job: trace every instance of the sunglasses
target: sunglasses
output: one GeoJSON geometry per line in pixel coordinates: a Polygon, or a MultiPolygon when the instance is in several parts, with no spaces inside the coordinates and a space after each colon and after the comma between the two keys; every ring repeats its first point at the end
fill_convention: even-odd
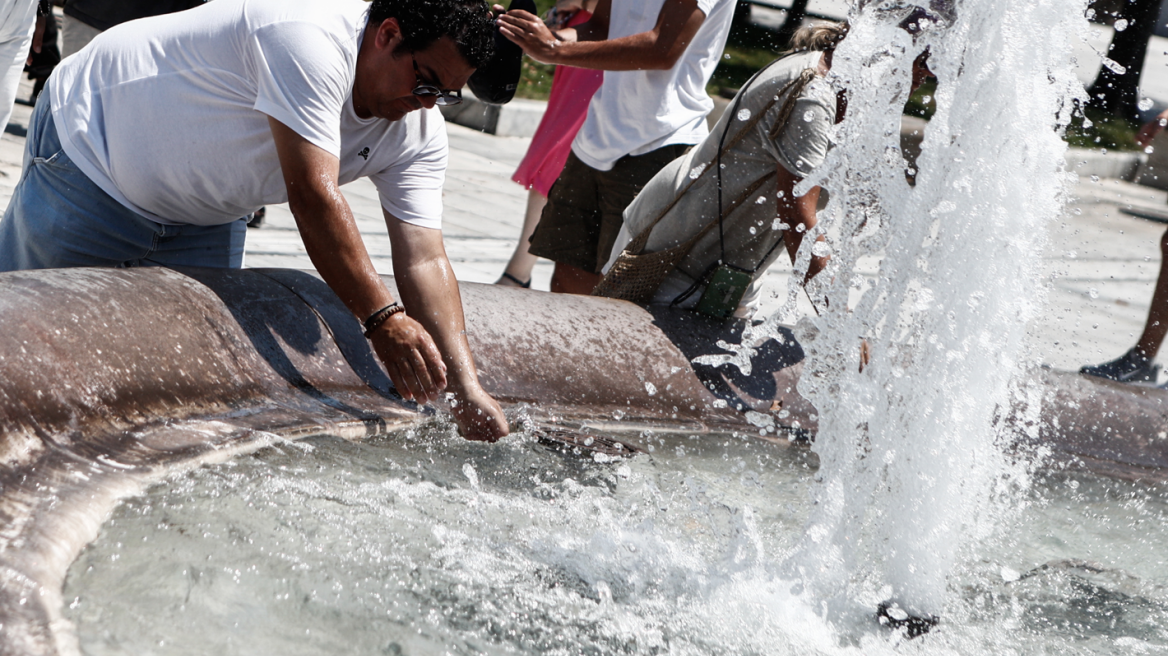
{"type": "Polygon", "coordinates": [[[413,95],[423,98],[430,97],[436,97],[435,104],[441,106],[451,106],[460,104],[462,101],[461,90],[448,91],[440,89],[439,87],[424,80],[420,72],[415,58],[411,54],[411,58],[416,78],[416,85],[412,92],[413,95]]]}

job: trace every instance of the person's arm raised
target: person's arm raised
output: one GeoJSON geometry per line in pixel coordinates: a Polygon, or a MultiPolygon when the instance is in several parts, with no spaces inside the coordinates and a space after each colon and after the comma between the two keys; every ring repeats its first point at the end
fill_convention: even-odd
{"type": "Polygon", "coordinates": [[[482,389],[478,379],[474,361],[466,336],[464,315],[458,285],[445,251],[441,230],[420,227],[399,220],[386,212],[385,217],[391,241],[395,279],[404,304],[436,342],[450,376],[450,389],[454,396],[451,405],[451,410],[464,436],[469,439],[494,441],[508,434],[508,424],[498,403],[482,389]]]}
{"type": "Polygon", "coordinates": [[[705,20],[705,14],[698,8],[697,0],[666,0],[651,30],[615,39],[607,39],[610,0],[601,0],[592,19],[577,28],[554,33],[535,16],[520,9],[500,16],[498,22],[502,34],[522,48],[527,55],[538,61],[550,64],[613,71],[670,69],[675,65],[705,20]],[[604,37],[600,36],[601,24],[604,37]]]}
{"type": "MultiPolygon", "coordinates": [[[[361,321],[395,301],[372,265],[350,209],[339,188],[339,161],[335,156],[316,146],[282,123],[268,117],[289,196],[289,204],[311,261],[322,277],[355,316],[361,321]]],[[[396,313],[378,327],[369,335],[375,351],[384,364],[396,388],[403,397],[423,403],[436,399],[446,385],[445,366],[433,340],[420,323],[402,313],[396,313]]]]}

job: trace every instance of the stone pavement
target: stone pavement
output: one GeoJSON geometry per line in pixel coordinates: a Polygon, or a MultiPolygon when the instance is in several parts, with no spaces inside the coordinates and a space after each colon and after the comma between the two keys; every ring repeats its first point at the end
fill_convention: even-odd
{"type": "MultiPolygon", "coordinates": [[[[1049,246],[1043,256],[1044,278],[1035,282],[1049,293],[1045,316],[1031,327],[1031,342],[1040,361],[1065,370],[1117,356],[1132,344],[1146,314],[1160,259],[1158,242],[1165,226],[1120,212],[1123,207],[1168,209],[1168,193],[1116,180],[1085,178],[1074,189],[1075,198],[1061,221],[1051,226],[1049,246]]],[[[459,280],[491,283],[499,276],[518,238],[525,204],[525,192],[509,179],[529,142],[523,138],[491,136],[448,124],[451,145],[450,164],[446,186],[445,245],[459,280]]],[[[245,266],[311,268],[287,205],[268,207],[268,220],[262,228],[249,230],[245,266]]],[[[392,273],[390,246],[373,184],[361,181],[343,188],[378,271],[392,273]]],[[[0,137],[0,207],[5,206],[20,174],[24,137],[7,133],[0,137]]],[[[773,295],[769,307],[776,307],[786,294],[786,267],[775,266],[767,279],[773,295]]],[[[19,132],[27,123],[32,108],[18,104],[14,113],[12,131],[19,132]]],[[[551,267],[546,262],[537,266],[534,288],[547,290],[551,267]]],[[[20,97],[28,97],[26,85],[20,97]]]]}

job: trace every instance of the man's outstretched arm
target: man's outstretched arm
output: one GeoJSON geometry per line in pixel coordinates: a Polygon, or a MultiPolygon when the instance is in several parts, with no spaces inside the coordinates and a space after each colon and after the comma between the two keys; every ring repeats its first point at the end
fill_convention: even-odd
{"type": "Polygon", "coordinates": [[[500,16],[498,20],[501,33],[521,47],[527,55],[540,62],[583,68],[617,71],[632,70],[667,70],[673,67],[684,52],[705,20],[705,14],[698,8],[697,0],[665,0],[653,29],[617,39],[607,39],[609,0],[601,0],[592,19],[574,30],[568,29],[554,33],[537,17],[525,11],[517,10],[500,16]],[[590,25],[595,21],[603,25],[590,25]]]}
{"type": "Polygon", "coordinates": [[[474,361],[466,336],[463,308],[457,282],[445,251],[441,230],[412,225],[385,213],[385,218],[391,241],[395,279],[403,303],[434,339],[448,372],[449,390],[454,394],[451,409],[464,435],[470,438],[492,441],[508,434],[508,426],[500,406],[480,386],[474,361]]]}
{"type": "MultiPolygon", "coordinates": [[[[395,300],[372,265],[349,207],[339,189],[339,162],[336,157],[314,145],[280,122],[269,118],[289,196],[289,204],[311,261],[326,282],[356,317],[363,320],[395,300]]],[[[441,353],[424,325],[403,313],[396,313],[369,335],[374,349],[383,362],[397,390],[406,398],[425,403],[436,399],[447,384],[446,369],[441,353]]],[[[508,433],[499,411],[500,426],[483,426],[459,421],[466,438],[493,440],[508,433]]],[[[414,306],[407,300],[407,311],[423,316],[432,310],[425,303],[414,306]]],[[[457,314],[458,325],[462,322],[461,305],[457,314]]]]}

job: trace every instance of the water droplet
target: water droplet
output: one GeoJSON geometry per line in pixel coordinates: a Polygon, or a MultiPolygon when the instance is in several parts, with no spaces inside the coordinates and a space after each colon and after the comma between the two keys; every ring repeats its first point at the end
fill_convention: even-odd
{"type": "Polygon", "coordinates": [[[1154,147],[1150,145],[1144,149],[1145,154],[1150,154],[1154,152],[1154,147]]]}
{"type": "Polygon", "coordinates": [[[645,382],[644,385],[647,392],[650,396],[654,396],[657,391],[657,387],[650,382],[645,382]]]}
{"type": "Polygon", "coordinates": [[[927,94],[922,97],[922,102],[926,104],[927,104],[932,101],[932,96],[927,94]]]}
{"type": "Polygon", "coordinates": [[[795,229],[797,233],[802,233],[806,231],[806,226],[801,223],[797,225],[796,224],[795,229]]]}
{"type": "Polygon", "coordinates": [[[1126,19],[1117,19],[1114,24],[1114,28],[1117,32],[1121,32],[1127,29],[1129,25],[1129,21],[1126,19]]]}
{"type": "Polygon", "coordinates": [[[737,112],[736,116],[738,120],[743,121],[749,120],[752,114],[750,109],[744,108],[737,112]]]}
{"type": "Polygon", "coordinates": [[[703,163],[698,165],[691,169],[689,173],[689,177],[691,180],[695,180],[701,176],[707,165],[703,163]]]}
{"type": "Polygon", "coordinates": [[[1097,299],[1099,294],[1098,293],[1097,289],[1093,288],[1089,288],[1088,293],[1089,297],[1093,299],[1097,299]]]}
{"type": "Polygon", "coordinates": [[[1102,64],[1117,75],[1122,75],[1126,73],[1126,68],[1113,60],[1104,56],[1102,59],[1102,64]]]}
{"type": "Polygon", "coordinates": [[[772,223],[772,230],[786,230],[790,228],[789,225],[781,221],[781,219],[775,218],[772,223]]]}
{"type": "Polygon", "coordinates": [[[812,122],[814,119],[814,112],[811,110],[806,110],[803,115],[803,120],[806,122],[812,122]]]}
{"type": "Polygon", "coordinates": [[[752,225],[749,229],[749,233],[754,236],[757,232],[756,228],[753,226],[752,225]]]}
{"type": "Polygon", "coordinates": [[[764,196],[760,196],[755,202],[756,204],[761,205],[765,203],[766,201],[766,197],[764,196]]]}
{"type": "Polygon", "coordinates": [[[1142,111],[1147,111],[1153,107],[1154,101],[1150,98],[1142,98],[1137,104],[1138,108],[1142,111]]]}
{"type": "Polygon", "coordinates": [[[1003,580],[1008,583],[1017,581],[1021,579],[1021,573],[1011,568],[1003,566],[1000,570],[1000,573],[1003,580]]]}

